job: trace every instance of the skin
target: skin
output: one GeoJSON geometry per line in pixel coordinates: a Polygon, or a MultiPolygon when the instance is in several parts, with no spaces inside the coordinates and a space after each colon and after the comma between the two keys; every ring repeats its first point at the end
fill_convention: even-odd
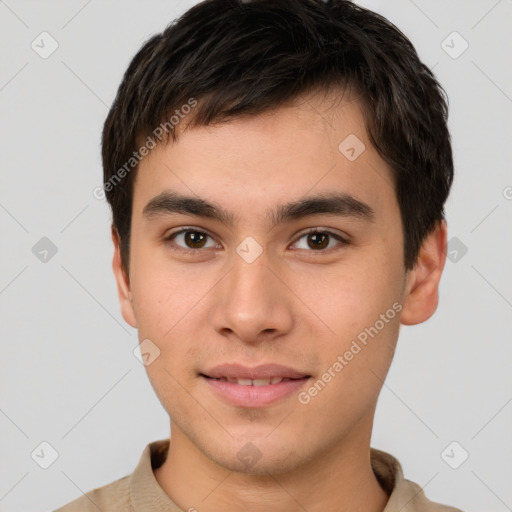
{"type": "Polygon", "coordinates": [[[139,331],[139,340],[150,339],[161,353],[146,369],[153,388],[171,419],[172,437],[167,461],[153,472],[162,489],[184,510],[217,511],[307,511],[333,510],[382,511],[388,499],[373,473],[370,462],[370,440],[377,400],[393,356],[401,324],[412,325],[426,321],[437,309],[439,283],[445,262],[446,226],[444,221],[425,239],[414,270],[406,272],[403,263],[403,231],[391,171],[370,144],[358,100],[346,97],[336,106],[325,97],[310,97],[267,114],[182,131],[177,143],[158,146],[141,162],[134,185],[129,278],[122,265],[117,234],[113,229],[114,255],[113,263],[123,318],[139,331]],[[363,330],[372,325],[397,301],[403,308],[307,405],[299,403],[296,393],[272,405],[258,408],[235,407],[218,398],[198,372],[226,361],[252,366],[274,362],[305,371],[315,383],[363,330]],[[269,228],[264,212],[273,206],[323,192],[343,191],[370,205],[376,214],[373,222],[322,213],[269,228]],[[216,220],[182,214],[144,217],[143,206],[166,190],[200,197],[224,207],[239,218],[232,228],[216,220]],[[195,256],[179,252],[179,248],[195,248],[182,236],[168,242],[164,238],[183,227],[208,234],[205,248],[195,249],[195,256]],[[350,237],[350,245],[331,238],[327,249],[317,249],[303,232],[310,228],[350,237]],[[350,134],[356,134],[367,148],[355,161],[349,161],[337,147],[350,134]],[[254,238],[264,251],[253,263],[247,263],[235,250],[248,235],[254,238]],[[250,467],[236,456],[248,442],[257,447],[262,457],[250,467]]]}

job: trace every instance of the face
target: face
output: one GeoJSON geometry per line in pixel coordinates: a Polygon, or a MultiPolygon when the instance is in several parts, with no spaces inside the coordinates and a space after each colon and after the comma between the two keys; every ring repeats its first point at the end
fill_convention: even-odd
{"type": "Polygon", "coordinates": [[[421,307],[410,298],[420,289],[417,272],[405,273],[403,262],[403,232],[392,172],[370,144],[358,102],[347,100],[333,108],[324,100],[310,100],[266,114],[182,132],[177,143],[155,148],[141,163],[134,183],[129,282],[122,272],[117,244],[114,264],[124,319],[139,330],[139,340],[149,340],[151,362],[146,368],[152,386],[171,418],[173,435],[179,432],[204,456],[227,469],[256,474],[285,472],[348,445],[369,442],[376,401],[395,351],[401,315],[410,315],[407,324],[425,320],[435,309],[434,299],[423,294],[421,307]]]}

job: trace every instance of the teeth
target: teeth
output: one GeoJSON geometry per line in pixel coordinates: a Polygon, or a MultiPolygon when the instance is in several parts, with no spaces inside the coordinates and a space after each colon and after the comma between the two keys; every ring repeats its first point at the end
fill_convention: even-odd
{"type": "Polygon", "coordinates": [[[275,377],[263,379],[242,379],[226,377],[222,379],[228,382],[233,383],[244,386],[264,386],[272,384],[276,384],[280,383],[283,379],[282,377],[275,377]]]}
{"type": "Polygon", "coordinates": [[[254,386],[263,386],[268,385],[271,383],[271,379],[255,379],[252,381],[254,386]]]}
{"type": "Polygon", "coordinates": [[[283,381],[288,381],[292,379],[280,377],[265,378],[257,379],[247,379],[227,377],[214,378],[214,379],[244,386],[264,386],[274,384],[278,384],[283,381]]]}
{"type": "Polygon", "coordinates": [[[251,379],[236,379],[237,384],[244,386],[251,386],[253,382],[251,379]]]}

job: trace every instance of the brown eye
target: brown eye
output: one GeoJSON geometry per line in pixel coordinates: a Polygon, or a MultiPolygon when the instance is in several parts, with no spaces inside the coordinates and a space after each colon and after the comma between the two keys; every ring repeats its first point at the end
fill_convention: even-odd
{"type": "Polygon", "coordinates": [[[310,252],[327,252],[326,249],[336,248],[336,246],[342,247],[349,244],[349,241],[339,235],[329,231],[321,231],[317,229],[313,229],[303,234],[299,238],[295,244],[299,249],[303,249],[310,252]]]}
{"type": "Polygon", "coordinates": [[[184,240],[186,245],[190,248],[195,249],[202,248],[204,245],[207,237],[204,233],[192,231],[187,231],[184,235],[184,240]]]}
{"type": "Polygon", "coordinates": [[[312,233],[307,235],[308,246],[313,249],[325,249],[328,245],[329,240],[329,236],[324,233],[312,233]]]}
{"type": "Polygon", "coordinates": [[[171,248],[176,250],[190,253],[204,249],[216,247],[217,245],[210,235],[202,231],[191,229],[183,229],[174,233],[173,233],[165,238],[166,242],[168,242],[171,248]],[[209,238],[211,240],[209,245],[207,245],[209,238]]]}

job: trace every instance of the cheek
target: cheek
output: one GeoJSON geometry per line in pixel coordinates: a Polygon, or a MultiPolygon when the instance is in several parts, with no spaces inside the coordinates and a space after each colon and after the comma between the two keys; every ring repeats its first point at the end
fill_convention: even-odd
{"type": "Polygon", "coordinates": [[[140,280],[135,279],[132,283],[133,299],[133,305],[139,328],[139,336],[154,339],[162,339],[163,335],[172,327],[177,320],[178,307],[169,308],[169,304],[172,300],[173,290],[180,284],[177,282],[170,283],[165,277],[154,272],[149,271],[144,273],[144,278],[140,280]]]}
{"type": "Polygon", "coordinates": [[[330,346],[342,345],[356,336],[365,328],[374,324],[396,301],[400,300],[400,287],[396,285],[401,279],[388,263],[374,258],[373,261],[362,260],[357,264],[340,265],[325,272],[297,273],[289,278],[295,281],[293,285],[294,291],[304,305],[300,306],[311,322],[318,326],[321,334],[318,341],[323,340],[330,346]]]}
{"type": "Polygon", "coordinates": [[[318,293],[315,303],[322,315],[322,320],[329,328],[328,335],[316,335],[315,350],[321,355],[320,372],[316,379],[302,397],[301,403],[308,403],[317,414],[328,412],[333,430],[348,417],[360,418],[376,400],[381,389],[393,357],[399,330],[399,314],[401,306],[391,284],[385,279],[379,281],[358,279],[354,277],[336,285],[330,284],[323,294],[318,293]]]}
{"type": "Polygon", "coordinates": [[[152,387],[169,414],[176,414],[176,404],[187,400],[187,394],[180,384],[191,375],[195,360],[192,351],[197,333],[191,326],[198,326],[197,322],[192,321],[198,303],[207,290],[207,286],[191,281],[189,276],[178,268],[156,262],[154,258],[144,261],[138,260],[138,274],[134,276],[132,287],[134,299],[133,305],[138,324],[139,340],[149,339],[159,350],[158,357],[145,368],[152,387]]]}
{"type": "Polygon", "coordinates": [[[140,336],[158,339],[164,341],[170,336],[183,317],[184,319],[208,288],[203,277],[195,279],[186,268],[170,262],[164,251],[146,248],[141,245],[133,254],[133,275],[131,279],[131,289],[133,293],[133,304],[139,327],[140,336]]]}
{"type": "Polygon", "coordinates": [[[192,266],[188,268],[167,262],[149,258],[145,261],[139,260],[137,268],[138,272],[134,277],[132,284],[134,310],[137,320],[140,340],[149,339],[159,348],[160,355],[153,365],[145,367],[153,384],[158,383],[162,380],[168,381],[170,377],[165,371],[178,378],[186,373],[193,376],[198,355],[194,352],[203,346],[200,340],[206,336],[204,330],[209,328],[204,319],[204,309],[205,299],[211,291],[218,278],[216,275],[201,273],[192,266]]]}

